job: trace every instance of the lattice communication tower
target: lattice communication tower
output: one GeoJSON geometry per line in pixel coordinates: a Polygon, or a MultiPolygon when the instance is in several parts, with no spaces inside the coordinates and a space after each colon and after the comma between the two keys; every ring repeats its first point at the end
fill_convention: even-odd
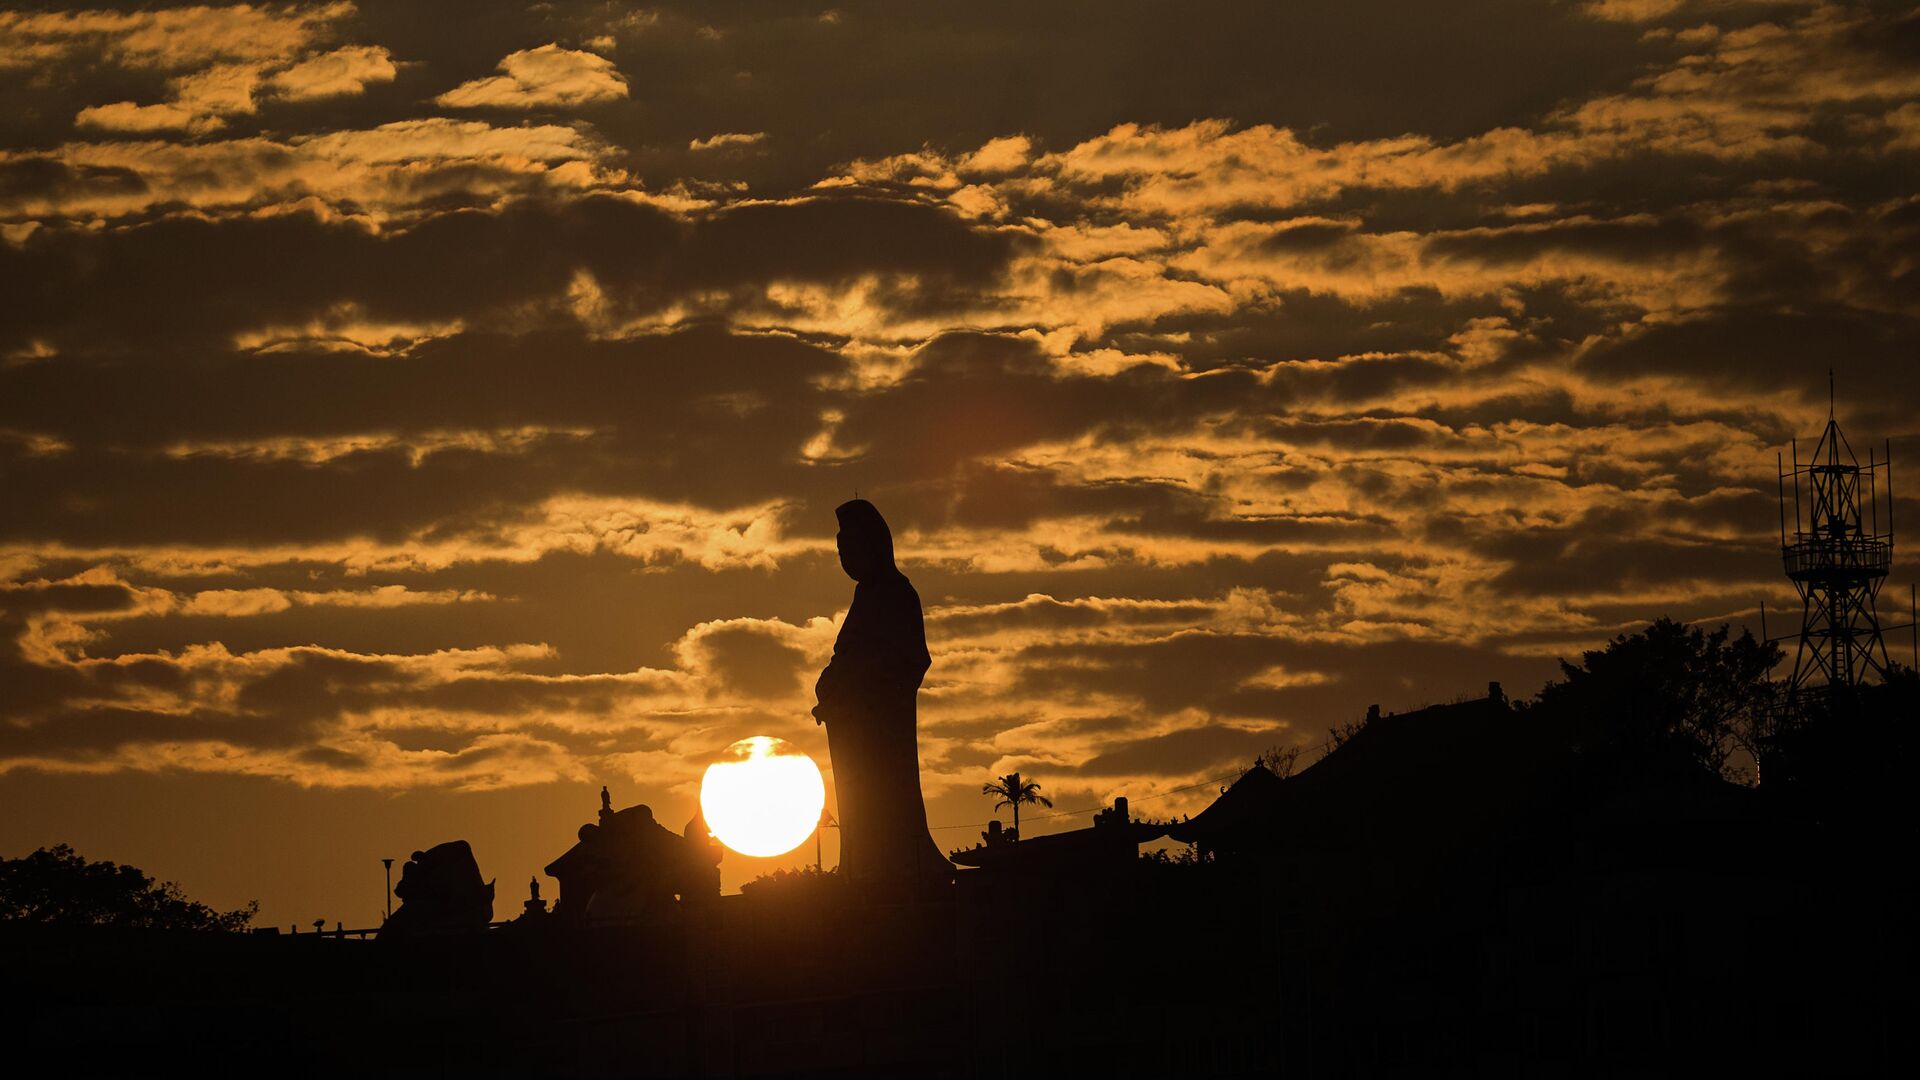
{"type": "Polygon", "coordinates": [[[1789,700],[1805,697],[1817,687],[1833,690],[1856,687],[1873,675],[1885,680],[1890,662],[1875,604],[1890,570],[1894,543],[1890,462],[1870,449],[1868,464],[1861,465],[1829,409],[1829,419],[1810,459],[1802,462],[1794,439],[1790,460],[1782,456],[1778,465],[1781,545],[1785,570],[1803,600],[1803,618],[1791,676],[1786,687],[1789,700]],[[1788,529],[1788,490],[1792,496],[1792,530],[1788,529]]]}

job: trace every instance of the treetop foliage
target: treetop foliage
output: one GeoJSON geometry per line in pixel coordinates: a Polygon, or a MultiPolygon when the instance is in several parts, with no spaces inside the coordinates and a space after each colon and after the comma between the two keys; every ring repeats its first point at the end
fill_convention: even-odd
{"type": "Polygon", "coordinates": [[[1758,641],[1746,630],[1734,639],[1726,625],[1710,632],[1662,617],[1637,634],[1616,636],[1603,650],[1585,651],[1579,664],[1560,661],[1564,679],[1546,684],[1534,706],[1571,724],[1575,737],[1585,745],[1613,750],[1632,758],[1683,760],[1730,778],[1729,760],[1737,750],[1748,749],[1775,692],[1768,673],[1784,656],[1778,646],[1758,641]]]}
{"type": "Polygon", "coordinates": [[[158,882],[137,868],[105,861],[90,862],[64,843],[17,859],[0,859],[0,920],[62,926],[101,926],[194,931],[240,931],[246,929],[258,911],[258,901],[250,901],[245,907],[224,913],[185,897],[175,882],[158,882]]]}

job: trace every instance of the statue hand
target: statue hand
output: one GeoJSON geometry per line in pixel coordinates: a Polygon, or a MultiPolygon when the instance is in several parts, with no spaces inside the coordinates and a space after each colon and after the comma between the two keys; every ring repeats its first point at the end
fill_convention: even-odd
{"type": "Polygon", "coordinates": [[[811,709],[817,723],[821,723],[825,720],[820,712],[832,695],[833,669],[831,664],[823,670],[816,682],[815,689],[816,705],[811,709]]]}

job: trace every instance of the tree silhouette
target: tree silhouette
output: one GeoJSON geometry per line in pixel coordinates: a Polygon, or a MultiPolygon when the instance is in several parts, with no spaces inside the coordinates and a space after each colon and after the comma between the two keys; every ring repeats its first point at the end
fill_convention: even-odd
{"type": "Polygon", "coordinates": [[[1611,750],[1643,762],[1683,761],[1731,779],[1751,779],[1752,772],[1728,768],[1733,750],[1750,742],[1749,733],[1763,720],[1774,692],[1768,674],[1783,656],[1777,645],[1756,641],[1748,631],[1731,639],[1727,625],[1709,633],[1662,616],[1639,634],[1617,636],[1602,650],[1584,652],[1581,665],[1560,662],[1565,680],[1546,684],[1536,702],[1549,716],[1570,722],[1575,738],[1584,745],[1611,750]]]}
{"type": "Polygon", "coordinates": [[[1294,772],[1303,749],[1300,745],[1286,745],[1274,744],[1256,758],[1256,764],[1263,766],[1276,776],[1282,779],[1289,778],[1294,772]]]}
{"type": "Polygon", "coordinates": [[[1018,839],[1020,807],[1022,803],[1038,803],[1050,809],[1054,806],[1049,798],[1039,794],[1040,783],[1030,780],[1023,780],[1019,772],[1015,771],[982,786],[982,795],[999,797],[993,808],[996,813],[1002,806],[1011,806],[1013,810],[1013,831],[1018,839]]]}
{"type": "Polygon", "coordinates": [[[138,868],[103,861],[91,863],[64,843],[51,849],[42,848],[23,858],[0,860],[0,920],[56,925],[81,925],[205,931],[243,931],[257,913],[258,901],[251,901],[243,908],[225,913],[186,898],[174,882],[157,883],[138,868]]]}

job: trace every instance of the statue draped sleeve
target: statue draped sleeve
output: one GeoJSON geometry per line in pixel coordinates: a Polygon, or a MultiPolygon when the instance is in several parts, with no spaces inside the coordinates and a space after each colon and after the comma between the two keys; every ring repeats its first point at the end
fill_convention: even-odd
{"type": "Polygon", "coordinates": [[[891,578],[856,584],[854,599],[837,638],[832,659],[816,684],[816,716],[826,721],[836,714],[854,714],[885,703],[894,704],[905,694],[908,708],[930,664],[919,597],[906,577],[895,574],[891,578]]]}

